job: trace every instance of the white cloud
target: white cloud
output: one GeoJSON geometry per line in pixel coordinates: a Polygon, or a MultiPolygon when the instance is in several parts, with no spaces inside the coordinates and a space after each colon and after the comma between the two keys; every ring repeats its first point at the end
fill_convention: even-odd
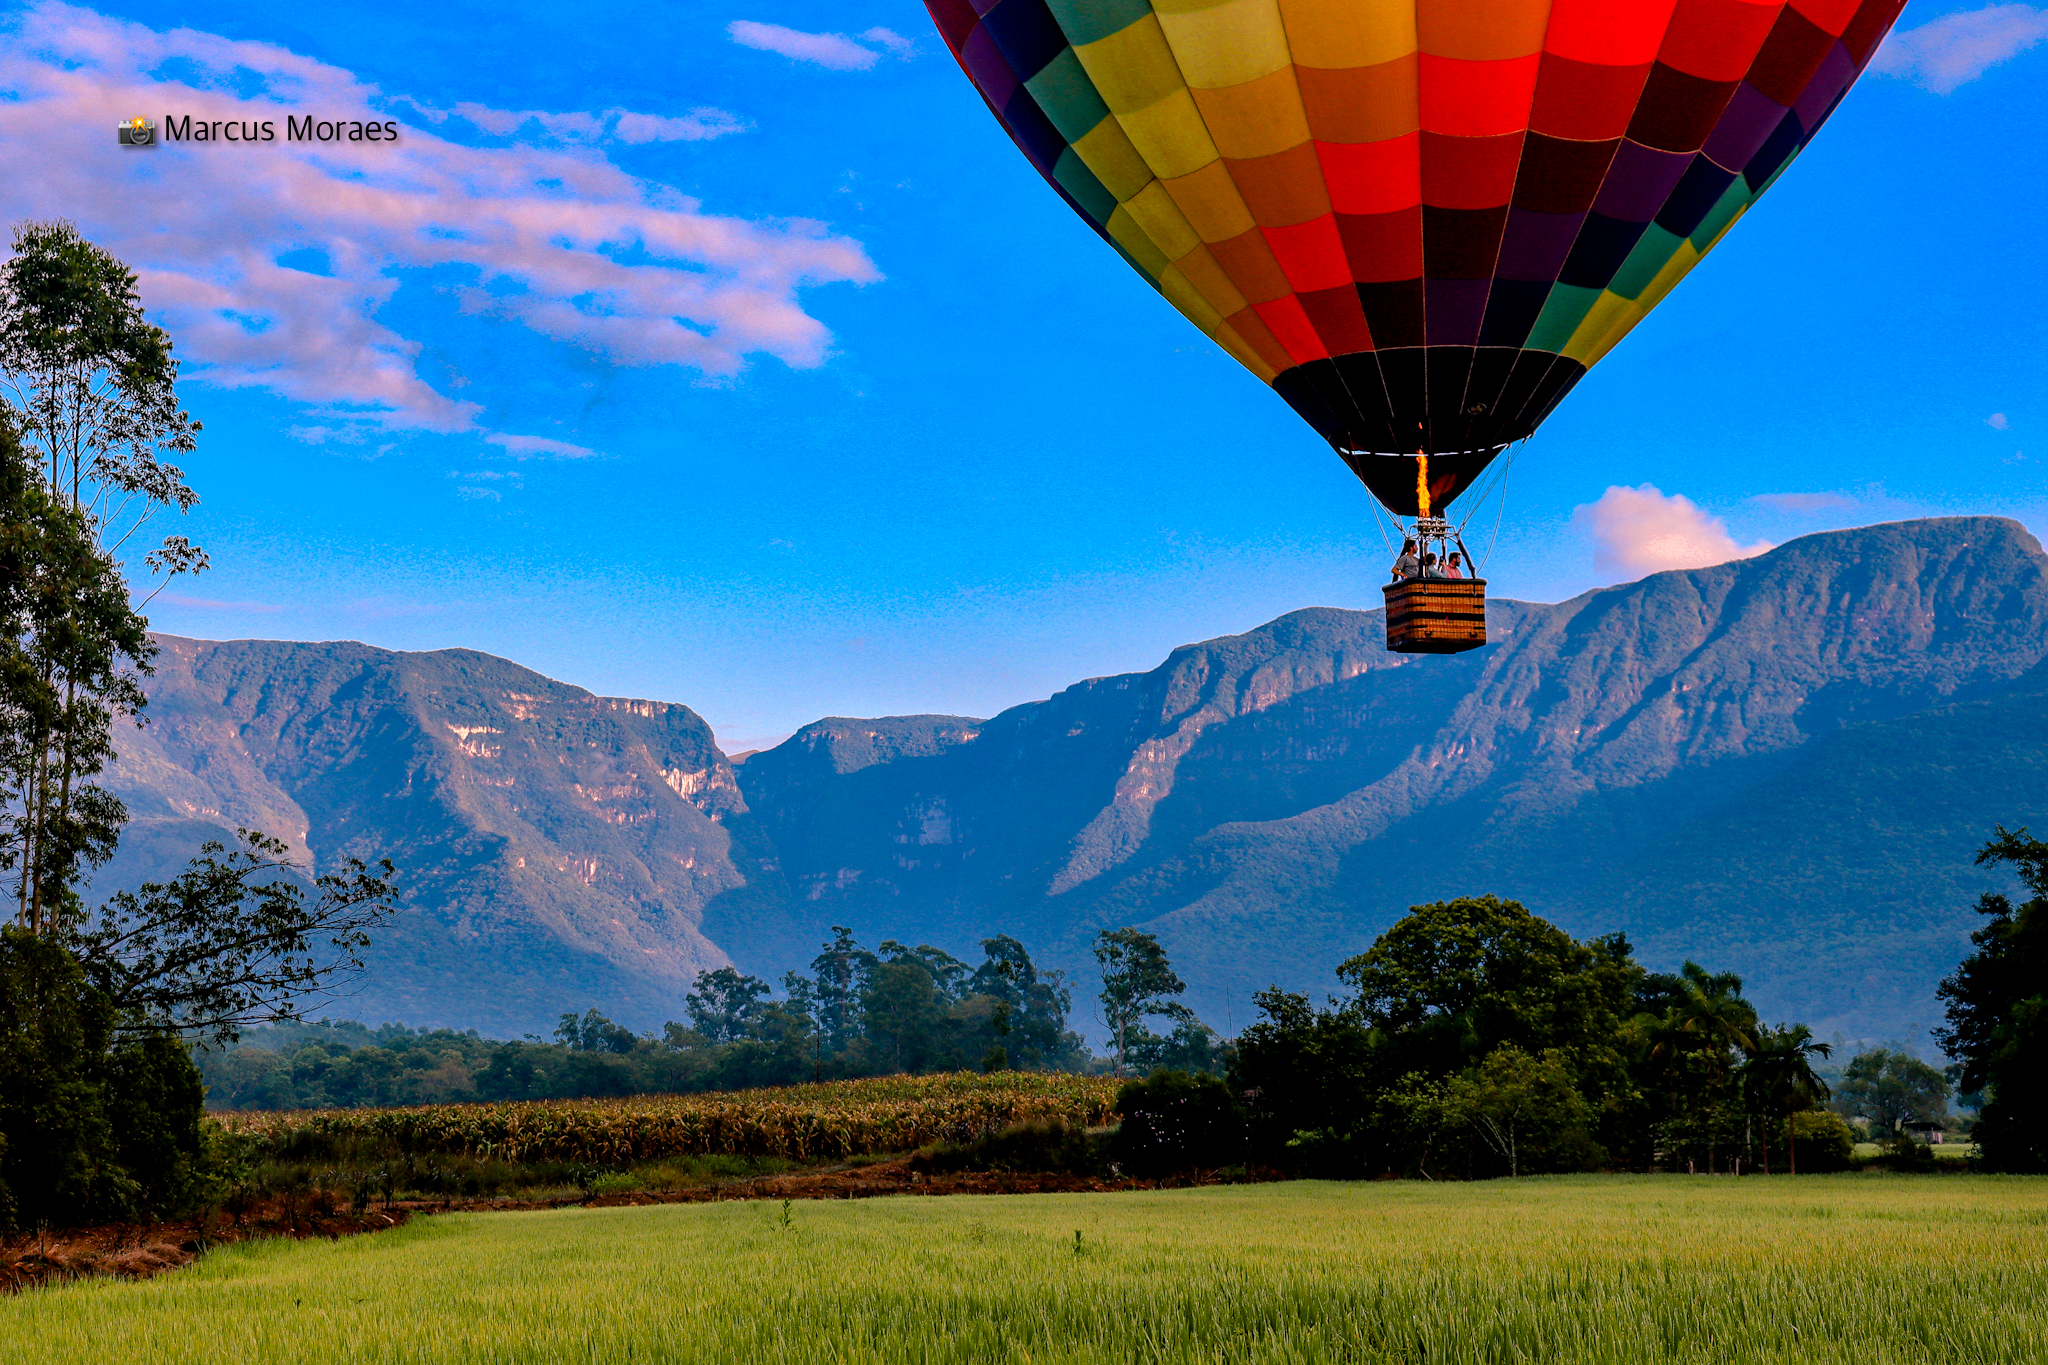
{"type": "Polygon", "coordinates": [[[916,45],[912,40],[887,28],[875,27],[856,35],[861,40],[879,45],[900,58],[907,60],[916,54],[916,45]]]}
{"type": "Polygon", "coordinates": [[[427,118],[439,124],[456,117],[491,135],[502,137],[539,135],[567,145],[597,145],[612,141],[636,145],[659,142],[708,140],[748,131],[751,125],[737,115],[712,107],[697,107],[681,117],[668,117],[615,109],[597,112],[511,111],[469,102],[460,102],[445,110],[422,104],[413,105],[427,118]]]}
{"type": "Polygon", "coordinates": [[[1892,32],[1868,67],[1874,73],[1913,79],[1929,91],[1945,95],[1982,75],[1986,70],[2048,39],[2048,10],[2038,10],[2023,4],[2005,4],[1946,16],[1911,30],[1892,32]]]}
{"type": "Polygon", "coordinates": [[[1986,424],[1996,430],[2003,431],[2009,429],[2009,420],[2003,412],[1997,412],[1984,419],[1986,424]]]}
{"type": "Polygon", "coordinates": [[[814,33],[746,20],[735,20],[728,25],[727,32],[732,41],[746,47],[772,52],[795,60],[811,62],[835,70],[870,70],[885,52],[906,60],[915,54],[914,42],[886,28],[873,28],[854,36],[838,33],[814,33]]]}
{"type": "Polygon", "coordinates": [[[563,441],[529,435],[495,434],[485,437],[487,442],[501,447],[514,457],[523,459],[544,456],[575,458],[589,457],[598,453],[593,449],[563,441]]]}
{"type": "Polygon", "coordinates": [[[1773,547],[1767,541],[1741,547],[1719,519],[1712,517],[1682,495],[1667,496],[1651,484],[1633,488],[1610,486],[1599,500],[1575,509],[1574,520],[1588,531],[1594,543],[1597,571],[1629,580],[1665,570],[1703,567],[1754,555],[1773,547]]]}
{"type": "MultiPolygon", "coordinates": [[[[621,365],[680,365],[714,377],[734,376],[758,353],[804,368],[824,362],[831,335],[798,299],[803,286],[881,278],[860,244],[810,220],[758,222],[704,212],[698,201],[626,174],[589,145],[466,147],[420,127],[378,89],[348,72],[276,47],[180,29],[165,33],[56,2],[25,10],[0,37],[0,222],[64,215],[137,269],[144,303],[173,332],[191,377],[222,386],[261,388],[309,405],[300,433],[309,439],[360,440],[374,430],[478,431],[479,406],[439,390],[418,373],[419,344],[387,310],[405,272],[438,271],[463,310],[508,320],[621,365]],[[116,146],[111,125],[134,113],[276,123],[278,140],[254,145],[171,142],[144,151],[116,146]],[[396,143],[300,143],[286,140],[285,117],[315,112],[325,119],[395,118],[402,130],[396,143]]],[[[516,133],[533,123],[559,144],[610,134],[623,141],[676,133],[649,114],[533,115],[506,111],[498,123],[516,133]]],[[[583,454],[586,449],[541,437],[507,437],[497,442],[513,454],[583,454]]],[[[480,128],[492,113],[467,105],[480,128]]],[[[691,114],[708,130],[715,110],[691,114]]]]}
{"type": "Polygon", "coordinates": [[[750,130],[751,125],[736,115],[711,107],[698,107],[682,117],[668,117],[614,110],[613,135],[621,142],[635,145],[659,142],[708,140],[750,130]]]}

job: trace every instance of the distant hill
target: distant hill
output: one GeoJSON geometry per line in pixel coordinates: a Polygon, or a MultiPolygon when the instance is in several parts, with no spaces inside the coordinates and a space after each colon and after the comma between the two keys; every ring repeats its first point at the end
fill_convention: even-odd
{"type": "Polygon", "coordinates": [[[1251,991],[1275,981],[1312,988],[1414,902],[1476,891],[1517,896],[1581,935],[1622,929],[1658,964],[1689,955],[1744,974],[1767,1014],[1858,1037],[1903,1037],[1937,1020],[1932,987],[1963,953],[1975,895],[2000,882],[1970,864],[1993,822],[2048,824],[2048,556],[2016,522],[1975,517],[1901,523],[1807,537],[1761,557],[1592,592],[1558,605],[1490,602],[1494,646],[1452,659],[1387,655],[1380,613],[1310,608],[1246,633],[1181,648],[1153,671],[1091,680],[987,720],[942,716],[821,720],[733,768],[686,707],[596,697],[479,653],[398,654],[352,645],[164,640],[150,729],[127,749],[115,781],[139,819],[102,886],[161,870],[213,828],[251,821],[309,846],[318,858],[386,851],[405,869],[415,907],[351,1014],[510,1032],[542,1031],[555,1013],[596,1003],[640,1027],[675,1017],[690,973],[728,960],[773,975],[808,958],[831,924],[968,951],[989,932],[1013,932],[1053,964],[1080,971],[1097,928],[1133,922],[1162,935],[1205,1018],[1241,1026],[1251,991]]]}

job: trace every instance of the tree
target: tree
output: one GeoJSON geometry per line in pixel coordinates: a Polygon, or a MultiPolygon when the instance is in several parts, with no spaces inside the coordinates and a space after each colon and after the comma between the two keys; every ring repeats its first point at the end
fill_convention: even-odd
{"type": "MultiPolygon", "coordinates": [[[[180,408],[176,390],[179,366],[168,333],[146,321],[133,271],[109,252],[83,238],[71,223],[27,221],[15,226],[10,259],[0,269],[0,385],[19,414],[52,497],[86,518],[100,550],[115,555],[163,507],[188,511],[198,501],[180,470],[159,457],[193,451],[201,426],[180,408]]],[[[204,569],[206,554],[181,536],[171,536],[145,558],[150,569],[171,573],[204,569]]]]}
{"type": "Polygon", "coordinates": [[[1786,1124],[1787,1147],[1791,1173],[1797,1173],[1796,1142],[1792,1138],[1791,1116],[1829,1100],[1831,1090],[1812,1068],[1813,1059],[1827,1059],[1833,1051],[1829,1044],[1814,1041],[1808,1027],[1798,1024],[1756,1030],[1753,1049],[1741,1070],[1743,1088],[1762,1117],[1764,1172],[1770,1174],[1769,1135],[1781,1118],[1786,1124]]]}
{"type": "Polygon", "coordinates": [[[1117,1075],[1125,1075],[1132,1032],[1148,1017],[1162,1017],[1178,1021],[1194,1018],[1186,1006],[1170,998],[1187,989],[1172,969],[1165,952],[1154,935],[1129,927],[1099,932],[1092,950],[1101,968],[1103,985],[1100,998],[1116,1049],[1117,1075]]]}
{"type": "Polygon", "coordinates": [[[946,985],[967,975],[964,964],[930,947],[912,948],[887,940],[880,946],[875,964],[869,969],[861,1003],[867,1038],[879,1060],[895,1071],[919,1072],[942,1051],[939,1035],[943,1013],[953,1001],[946,985]]]}
{"type": "Polygon", "coordinates": [[[119,800],[91,780],[112,757],[115,722],[141,714],[145,699],[139,681],[155,651],[144,620],[133,612],[120,568],[95,542],[87,517],[51,496],[17,440],[14,418],[0,410],[0,870],[10,874],[17,924],[33,933],[49,932],[77,913],[77,891],[83,871],[103,864],[112,854],[127,812],[119,800]]]}
{"type": "Polygon", "coordinates": [[[868,972],[876,962],[874,955],[860,946],[847,926],[832,926],[833,937],[810,965],[814,976],[813,993],[822,1048],[833,1055],[846,1051],[862,1034],[861,1000],[868,972]]]}
{"type": "MultiPolygon", "coordinates": [[[[7,813],[3,858],[18,872],[17,921],[37,933],[59,925],[81,870],[109,858],[126,812],[112,796],[88,781],[111,756],[112,722],[139,714],[144,700],[138,681],[154,649],[130,604],[119,556],[135,533],[165,506],[187,511],[197,501],[179,469],[159,457],[192,450],[199,427],[178,405],[171,339],[144,316],[132,270],[64,222],[24,222],[14,230],[11,256],[0,268],[0,405],[8,416],[1,438],[8,538],[27,541],[28,579],[11,575],[5,637],[0,687],[0,800],[7,813]]],[[[204,569],[206,553],[175,534],[142,557],[148,570],[166,575],[204,569]]]]}
{"type": "Polygon", "coordinates": [[[1087,1057],[1084,1043],[1066,1025],[1071,996],[1060,973],[1037,971],[1022,943],[1006,935],[983,941],[985,961],[973,968],[939,947],[885,941],[873,952],[862,947],[844,926],[834,926],[835,937],[813,962],[814,979],[792,972],[783,979],[789,998],[783,1008],[816,1024],[806,1035],[812,1050],[812,1075],[861,1075],[959,1068],[1055,1067],[1087,1057]]]}
{"type": "Polygon", "coordinates": [[[695,980],[694,990],[685,996],[685,1007],[691,1019],[694,1031],[713,1043],[730,1042],[748,1036],[750,1026],[760,1012],[760,1001],[769,996],[772,988],[765,980],[741,973],[729,966],[712,971],[700,971],[695,980]]]}
{"type": "Polygon", "coordinates": [[[1162,1037],[1141,1025],[1134,1031],[1129,1041],[1131,1056],[1138,1069],[1147,1072],[1159,1069],[1219,1075],[1225,1068],[1227,1045],[1208,1025],[1191,1016],[1178,1020],[1171,1031],[1162,1037]]]}
{"type": "Polygon", "coordinates": [[[1836,1105],[1846,1116],[1867,1119],[1879,1133],[1898,1134],[1908,1125],[1937,1125],[1945,1117],[1949,1086],[1941,1071],[1908,1053],[1876,1048],[1858,1055],[1850,1060],[1836,1089],[1836,1105]]]}
{"type": "Polygon", "coordinates": [[[1442,1082],[1442,1106],[1449,1120],[1469,1124],[1492,1151],[1506,1162],[1510,1177],[1518,1176],[1532,1155],[1539,1155],[1546,1163],[1587,1169],[1605,1157],[1588,1133],[1593,1111],[1577,1090],[1575,1073],[1555,1048],[1534,1057],[1511,1043],[1492,1050],[1476,1067],[1442,1082]]]}
{"type": "Polygon", "coordinates": [[[1072,1065],[1086,1054],[1082,1039],[1067,1026],[1073,997],[1062,972],[1038,970],[1023,944],[1009,935],[998,935],[981,943],[986,960],[974,971],[966,989],[997,1002],[998,1010],[990,1022],[1007,1065],[1030,1069],[1072,1065]]]}
{"type": "Polygon", "coordinates": [[[1716,1169],[1720,1148],[1739,1139],[1743,1118],[1734,1084],[1738,1057],[1754,1052],[1758,1023],[1754,1008],[1742,995],[1742,979],[1734,973],[1713,973],[1688,960],[1678,976],[1646,976],[1637,997],[1644,1012],[1641,1034],[1650,1042],[1642,1068],[1647,1088],[1655,1092],[1666,1117],[1658,1128],[1664,1152],[1675,1165],[1681,1151],[1689,1151],[1688,1164],[1703,1153],[1710,1173],[1716,1169]]]}
{"type": "Polygon", "coordinates": [[[1957,1084],[1964,1093],[1983,1093],[1984,1103],[1972,1133],[1985,1167],[2009,1172],[2048,1172],[2048,1036],[2048,844],[2030,837],[2025,828],[2010,833],[2000,825],[1976,858],[1980,865],[2010,863],[2034,897],[2016,908],[2005,895],[1985,894],[1976,908],[1989,921],[1970,936],[1974,951],[1938,989],[1947,1011],[1947,1027],[1936,1035],[1944,1049],[1958,1060],[1957,1084]]]}
{"type": "Polygon", "coordinates": [[[1232,1090],[1243,1097],[1250,1111],[1255,1148],[1260,1160],[1321,1175],[1350,1177],[1365,1166],[1378,1087],[1377,1040],[1352,1009],[1317,1009],[1306,995],[1269,987],[1252,998],[1262,1017],[1241,1032],[1227,1070],[1232,1090]]]}
{"type": "Polygon", "coordinates": [[[368,931],[386,922],[397,906],[391,863],[346,859],[340,871],[315,877],[311,900],[299,879],[304,871],[282,841],[246,829],[237,831],[244,847],[231,852],[211,841],[176,879],[119,893],[66,931],[65,941],[121,1019],[143,1030],[164,1030],[225,1043],[247,1025],[297,1019],[307,997],[339,994],[365,970],[360,955],[370,942],[368,931]]]}
{"type": "Polygon", "coordinates": [[[1366,951],[1339,964],[1337,976],[1358,991],[1351,1007],[1366,1025],[1385,1034],[1390,1050],[1385,1066],[1390,1077],[1412,1072],[1439,1077],[1459,1072],[1499,1046],[1510,1042],[1530,1052],[1565,1048],[1588,1091],[1615,1090],[1626,1083],[1623,1062],[1616,1045],[1634,984],[1641,976],[1625,938],[1617,934],[1582,944],[1514,902],[1488,896],[1415,906],[1366,951]]]}
{"type": "Polygon", "coordinates": [[[632,1053],[639,1041],[630,1029],[611,1020],[594,1007],[590,1007],[580,1019],[573,1011],[562,1014],[553,1037],[572,1052],[624,1055],[632,1053]]]}
{"type": "Polygon", "coordinates": [[[1670,1047],[1691,1043],[1723,1060],[1736,1051],[1754,1051],[1758,1020],[1754,1008],[1742,995],[1743,979],[1735,973],[1711,973],[1695,962],[1685,961],[1664,1020],[1670,1047]]]}

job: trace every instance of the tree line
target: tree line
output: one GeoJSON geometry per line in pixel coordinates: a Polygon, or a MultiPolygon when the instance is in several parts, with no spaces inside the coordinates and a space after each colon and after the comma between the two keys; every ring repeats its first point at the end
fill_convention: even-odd
{"type": "Polygon", "coordinates": [[[739,1089],[823,1080],[968,1069],[1149,1072],[1160,1069],[1221,1071],[1226,1044],[1174,998],[1185,989],[1155,936],[1130,928],[1103,932],[1095,947],[1103,981],[1098,1003],[1115,1040],[1110,1057],[1097,1057],[1070,1023],[1074,994],[1063,973],[1037,967],[1024,943],[1007,934],[985,939],[979,962],[966,962],[939,948],[890,940],[868,949],[846,927],[836,926],[807,971],[784,974],[779,995],[766,979],[728,967],[700,972],[683,1000],[685,1018],[639,1034],[596,1009],[563,1015],[550,1040],[499,1041],[468,1032],[340,1023],[289,1023],[255,1033],[242,1048],[202,1051],[197,1058],[214,1108],[362,1107],[414,1103],[574,1098],[739,1089]],[[1164,1034],[1151,1028],[1148,1019],[1172,1023],[1164,1034]]]}
{"type": "Polygon", "coordinates": [[[1742,994],[1740,977],[1687,962],[1678,974],[1645,970],[1619,933],[1579,942],[1515,902],[1488,896],[1421,905],[1336,971],[1350,993],[1320,1006],[1302,994],[1271,988],[1254,998],[1262,1016],[1237,1039],[1229,1072],[1232,1089],[1243,1099],[1249,1151],[1255,1160],[1307,1173],[1465,1178],[1613,1168],[1720,1171],[1815,1169],[1846,1162],[1849,1129],[1821,1107],[1829,1092],[1814,1066],[1832,1050],[1799,1024],[1767,1026],[1742,994]]]}
{"type": "Polygon", "coordinates": [[[1886,1140],[1893,1165],[1925,1168],[1923,1138],[1946,1128],[1951,1093],[1982,1113],[1973,1134],[1990,1169],[2044,1170],[2039,1104],[2044,923],[2048,923],[2048,845],[2000,828],[1981,861],[2013,864],[2036,897],[2017,908],[2004,895],[1985,896],[1975,953],[1941,988],[1951,1019],[1940,1040],[1959,1061],[1946,1073],[1904,1050],[1867,1049],[1837,1068],[1806,1025],[1763,1021],[1736,975],[1687,962],[1675,974],[1647,970],[1620,934],[1579,941],[1513,901],[1481,896],[1418,906],[1335,972],[1350,993],[1322,1003],[1275,986],[1254,997],[1260,1017],[1235,1039],[1221,1039],[1176,998],[1186,990],[1156,937],[1131,927],[1102,932],[1095,943],[1109,1056],[1095,1057],[1069,1022],[1072,988],[1007,934],[983,941],[983,960],[970,965],[931,945],[863,947],[844,927],[780,987],[729,967],[701,973],[684,1001],[687,1019],[638,1036],[595,1010],[563,1016],[552,1042],[503,1043],[462,1034],[325,1025],[300,1031],[277,1051],[229,1053],[207,1061],[208,1083],[223,1106],[356,1105],[729,1089],[892,1073],[978,1068],[1117,1070],[1201,1095],[1215,1130],[1196,1145],[1221,1165],[1255,1165],[1307,1175],[1460,1178],[1593,1169],[1768,1173],[1844,1169],[1858,1137],[1886,1140]]]}
{"type": "Polygon", "coordinates": [[[1211,1083],[1200,1103],[1186,1099],[1177,1132],[1216,1165],[1256,1163],[1303,1175],[1456,1178],[1599,1169],[1769,1173],[1841,1169],[1850,1163],[1855,1126],[1887,1143],[1882,1159],[1901,1169],[1930,1169],[1931,1155],[1920,1137],[1942,1128],[1952,1087],[1980,1113],[1971,1130],[1978,1169],[2048,1173],[2048,843],[1999,827],[1977,862],[2010,865],[2033,896],[2017,907],[2002,893],[1983,896],[1973,952],[1940,987],[1949,1022],[1935,1036],[1956,1062],[1945,1072],[1906,1052],[1877,1048],[1852,1057],[1831,1085],[1821,1072],[1833,1049],[1799,1023],[1767,1024],[1743,995],[1741,978],[1687,961],[1677,974],[1646,970],[1620,933],[1578,941],[1515,902],[1488,896],[1420,905],[1335,972],[1350,992],[1319,1006],[1305,994],[1270,988],[1254,998],[1262,1016],[1228,1046],[1227,1083],[1211,1083]]]}

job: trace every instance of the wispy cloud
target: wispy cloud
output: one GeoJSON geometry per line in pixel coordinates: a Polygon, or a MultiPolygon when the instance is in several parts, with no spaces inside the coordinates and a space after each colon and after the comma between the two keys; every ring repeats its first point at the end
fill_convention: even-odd
{"type": "Polygon", "coordinates": [[[555,457],[560,458],[587,458],[599,453],[591,448],[559,440],[529,435],[501,434],[485,436],[485,441],[500,447],[515,458],[555,457]]]}
{"type": "Polygon", "coordinates": [[[1682,495],[1665,495],[1651,484],[1633,488],[1610,486],[1599,500],[1575,509],[1574,520],[1588,531],[1594,543],[1596,570],[1628,580],[1666,570],[1703,567],[1753,555],[1772,548],[1769,542],[1740,546],[1722,523],[1682,495]]]}
{"type": "Polygon", "coordinates": [[[165,604],[193,610],[242,614],[273,614],[282,611],[281,606],[262,602],[220,600],[196,597],[170,592],[162,592],[154,600],[165,604]]]}
{"type": "Polygon", "coordinates": [[[1859,505],[1857,499],[1846,494],[1835,492],[1807,492],[1803,493],[1777,493],[1753,495],[1747,501],[1775,511],[1800,515],[1809,515],[1838,510],[1845,510],[1859,505]]]}
{"type": "MultiPolygon", "coordinates": [[[[711,134],[728,115],[699,109],[679,121],[616,110],[581,116],[505,112],[498,126],[554,145],[464,146],[422,126],[414,107],[343,70],[274,46],[179,29],[165,33],[61,3],[23,10],[0,35],[0,221],[62,214],[138,268],[144,302],[176,336],[192,377],[223,386],[261,388],[309,405],[299,432],[310,439],[359,439],[379,429],[482,433],[480,407],[426,381],[416,365],[422,348],[387,308],[407,271],[457,272],[449,291],[465,311],[509,320],[622,365],[677,365],[725,378],[762,353],[801,368],[823,363],[831,336],[799,301],[802,287],[880,278],[860,244],[810,220],[759,222],[705,212],[698,201],[626,174],[585,139],[646,140],[711,134]],[[177,142],[141,151],[116,146],[111,125],[138,112],[277,124],[277,140],[252,146],[177,142]],[[324,119],[392,118],[402,126],[396,143],[288,142],[285,117],[314,112],[324,119]]],[[[583,455],[586,449],[542,437],[504,437],[509,453],[583,455]]],[[[469,105],[476,127],[491,115],[469,105]]]]}
{"type": "Polygon", "coordinates": [[[737,44],[838,70],[870,70],[885,54],[906,60],[916,53],[913,41],[887,28],[872,28],[859,34],[815,33],[747,20],[736,20],[727,25],[728,36],[737,44]]]}
{"type": "Polygon", "coordinates": [[[2004,431],[2009,429],[2009,420],[2004,412],[1996,412],[1985,419],[1985,424],[1991,427],[1995,430],[2004,431]]]}
{"type": "Polygon", "coordinates": [[[1915,80],[1927,90],[1946,95],[1980,76],[1987,70],[2048,39],[2048,11],[2015,3],[1949,15],[1910,30],[1892,32],[1869,65],[1872,72],[1915,80]]]}
{"type": "Polygon", "coordinates": [[[499,137],[539,137],[567,145],[597,145],[609,142],[637,145],[660,142],[709,140],[749,131],[752,125],[737,115],[713,107],[698,107],[677,118],[615,109],[598,112],[511,111],[463,101],[446,110],[415,103],[420,113],[437,124],[458,118],[481,131],[499,137]]]}

